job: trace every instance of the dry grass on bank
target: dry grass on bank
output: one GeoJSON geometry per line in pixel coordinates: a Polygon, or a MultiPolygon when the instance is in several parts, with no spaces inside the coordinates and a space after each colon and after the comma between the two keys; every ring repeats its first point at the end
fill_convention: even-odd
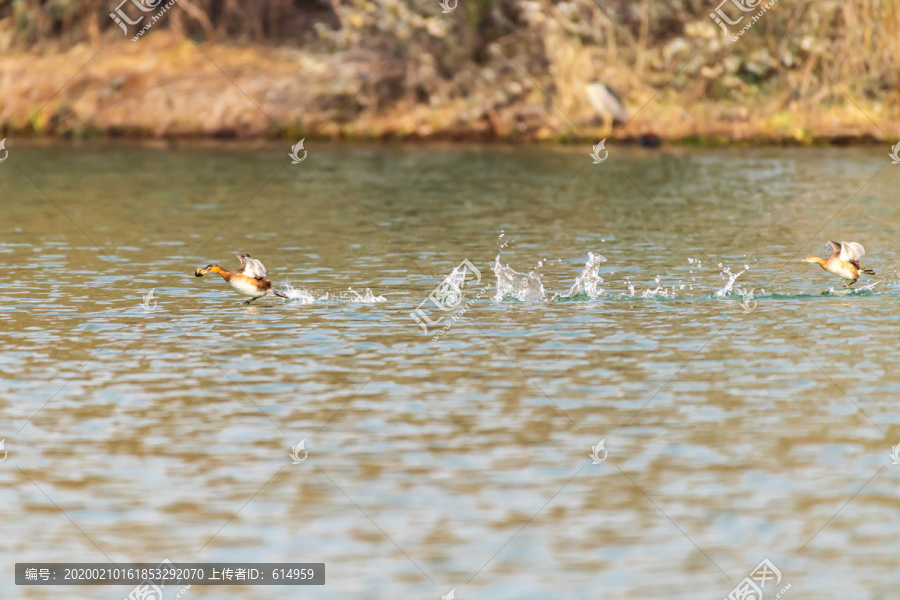
{"type": "Polygon", "coordinates": [[[607,82],[622,95],[632,120],[612,135],[626,140],[651,131],[666,139],[706,143],[751,142],[811,144],[832,141],[894,140],[900,138],[899,8],[897,2],[862,0],[851,5],[831,0],[782,0],[737,42],[728,41],[707,15],[714,3],[685,0],[608,1],[459,0],[457,11],[443,15],[436,2],[421,6],[395,0],[335,0],[309,3],[306,12],[296,10],[299,3],[231,0],[220,11],[208,0],[184,0],[139,42],[129,42],[108,18],[109,6],[98,0],[59,3],[79,11],[51,10],[36,0],[12,3],[0,1],[0,127],[6,135],[189,137],[193,136],[254,137],[426,138],[493,140],[594,140],[610,135],[588,102],[583,88],[591,81],[607,82]]]}

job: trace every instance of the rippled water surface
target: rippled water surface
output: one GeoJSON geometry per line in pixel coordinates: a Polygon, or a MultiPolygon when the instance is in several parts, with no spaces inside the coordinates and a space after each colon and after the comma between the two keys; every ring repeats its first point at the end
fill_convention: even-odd
{"type": "Polygon", "coordinates": [[[766,557],[779,567],[788,598],[895,598],[900,579],[899,469],[889,454],[900,439],[900,211],[897,176],[883,149],[641,150],[611,146],[609,160],[594,166],[584,148],[308,146],[308,159],[292,166],[284,146],[19,145],[1,167],[0,255],[6,275],[0,283],[0,436],[9,455],[0,465],[0,598],[124,598],[128,587],[14,587],[14,562],[48,562],[325,562],[327,584],[313,588],[192,587],[187,598],[439,598],[455,588],[456,599],[722,599],[766,557]],[[194,278],[193,269],[213,263],[234,270],[240,251],[266,262],[272,282],[291,298],[264,298],[248,305],[216,275],[194,278]],[[837,278],[802,260],[829,239],[861,242],[869,252],[862,264],[876,270],[846,294],[837,278]],[[292,465],[290,449],[303,439],[308,459],[292,465]]]}

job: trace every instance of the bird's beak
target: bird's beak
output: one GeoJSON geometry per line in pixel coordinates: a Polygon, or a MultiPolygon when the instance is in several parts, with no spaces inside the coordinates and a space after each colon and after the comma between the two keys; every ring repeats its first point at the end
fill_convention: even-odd
{"type": "Polygon", "coordinates": [[[202,268],[197,268],[195,271],[195,275],[196,277],[200,277],[204,275],[204,274],[208,272],[208,269],[202,268]]]}

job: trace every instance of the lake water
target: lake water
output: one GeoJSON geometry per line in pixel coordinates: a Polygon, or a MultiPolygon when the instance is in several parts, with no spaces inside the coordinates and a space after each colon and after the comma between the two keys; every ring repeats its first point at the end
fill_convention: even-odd
{"type": "Polygon", "coordinates": [[[889,454],[900,439],[900,283],[898,173],[882,149],[643,149],[609,146],[609,159],[593,165],[586,148],[306,144],[307,160],[291,165],[287,145],[11,144],[10,157],[0,168],[3,209],[0,255],[7,274],[0,285],[0,437],[9,456],[0,466],[0,598],[124,599],[129,587],[15,587],[11,571],[15,562],[325,562],[325,587],[191,587],[186,598],[442,598],[501,600],[722,599],[768,557],[782,580],[766,582],[766,599],[790,583],[785,598],[894,598],[900,581],[899,469],[889,454]],[[193,277],[194,269],[214,262],[233,270],[240,251],[262,260],[288,300],[264,298],[249,305],[218,276],[193,277]],[[876,270],[845,295],[840,280],[803,259],[831,239],[864,243],[863,265],[876,270]],[[456,285],[440,285],[465,260],[456,285]]]}

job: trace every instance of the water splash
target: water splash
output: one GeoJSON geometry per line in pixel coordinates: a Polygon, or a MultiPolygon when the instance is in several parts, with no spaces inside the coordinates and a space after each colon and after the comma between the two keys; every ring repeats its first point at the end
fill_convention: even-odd
{"type": "Polygon", "coordinates": [[[636,289],[634,283],[630,281],[630,277],[625,279],[624,284],[628,291],[619,294],[618,298],[622,299],[635,298],[649,299],[656,298],[675,298],[677,289],[682,289],[686,286],[682,285],[678,288],[674,285],[671,287],[664,287],[660,286],[661,278],[658,274],[655,278],[656,287],[652,289],[649,288],[639,293],[636,289]]]}
{"type": "Polygon", "coordinates": [[[456,267],[452,271],[439,285],[432,294],[432,297],[443,306],[448,308],[453,308],[459,305],[463,299],[464,293],[463,288],[467,285],[466,278],[469,273],[468,267],[463,264],[456,267]]]}
{"type": "Polygon", "coordinates": [[[376,296],[369,288],[366,288],[365,293],[361,294],[350,288],[347,289],[352,296],[343,295],[342,298],[350,302],[357,303],[363,303],[370,304],[384,302],[387,300],[381,295],[376,296]]]}
{"type": "MultiPolygon", "coordinates": [[[[726,285],[715,293],[715,297],[723,297],[731,294],[735,291],[733,287],[737,279],[744,273],[750,269],[749,265],[744,264],[744,269],[737,273],[732,273],[729,267],[725,266],[721,263],[717,264],[721,270],[721,275],[723,279],[727,279],[726,285]]],[[[747,293],[746,290],[738,288],[737,293],[742,295],[747,293]]]]}
{"type": "Polygon", "coordinates": [[[641,298],[656,298],[660,297],[665,298],[671,298],[675,297],[675,287],[670,288],[662,287],[660,285],[661,278],[658,274],[655,278],[656,288],[652,290],[648,289],[641,294],[641,298]]]}
{"type": "Polygon", "coordinates": [[[691,277],[690,278],[690,282],[688,285],[689,291],[693,291],[693,285],[696,281],[696,278],[694,276],[694,269],[695,265],[698,269],[702,266],[702,262],[698,259],[690,258],[687,259],[690,266],[689,269],[691,277]]]}
{"type": "MultiPolygon", "coordinates": [[[[492,300],[500,303],[506,298],[512,297],[525,302],[534,302],[542,300],[545,296],[544,289],[538,274],[531,272],[527,275],[516,271],[507,265],[503,266],[500,261],[500,254],[498,253],[493,267],[493,271],[497,279],[496,293],[492,300]]],[[[540,268],[541,262],[537,267],[540,268]]]]}
{"type": "Polygon", "coordinates": [[[874,293],[874,288],[882,281],[877,281],[865,285],[848,289],[844,288],[840,290],[835,290],[835,288],[831,287],[827,290],[821,292],[821,295],[833,295],[837,296],[846,295],[854,295],[858,294],[863,295],[869,295],[870,292],[874,293]]]}
{"type": "Polygon", "coordinates": [[[300,304],[311,304],[318,301],[323,301],[328,299],[328,295],[326,292],[324,295],[317,297],[312,293],[302,289],[294,288],[289,284],[283,284],[282,292],[287,296],[286,302],[295,301],[299,301],[300,304]]]}
{"type": "MultiPolygon", "coordinates": [[[[284,302],[293,302],[305,305],[314,303],[327,301],[332,298],[328,292],[317,295],[315,293],[299,288],[294,288],[289,284],[283,284],[283,292],[287,297],[284,302]]],[[[368,304],[384,302],[387,300],[382,296],[376,295],[367,287],[365,293],[361,294],[348,287],[348,292],[340,294],[337,298],[344,301],[354,303],[364,303],[368,304]]]]}
{"type": "Polygon", "coordinates": [[[574,283],[568,292],[564,294],[554,296],[553,299],[560,298],[573,298],[584,295],[593,300],[597,299],[604,291],[598,286],[605,281],[599,274],[600,263],[606,262],[606,258],[599,254],[595,255],[589,251],[589,257],[582,272],[576,279],[574,283]]]}

